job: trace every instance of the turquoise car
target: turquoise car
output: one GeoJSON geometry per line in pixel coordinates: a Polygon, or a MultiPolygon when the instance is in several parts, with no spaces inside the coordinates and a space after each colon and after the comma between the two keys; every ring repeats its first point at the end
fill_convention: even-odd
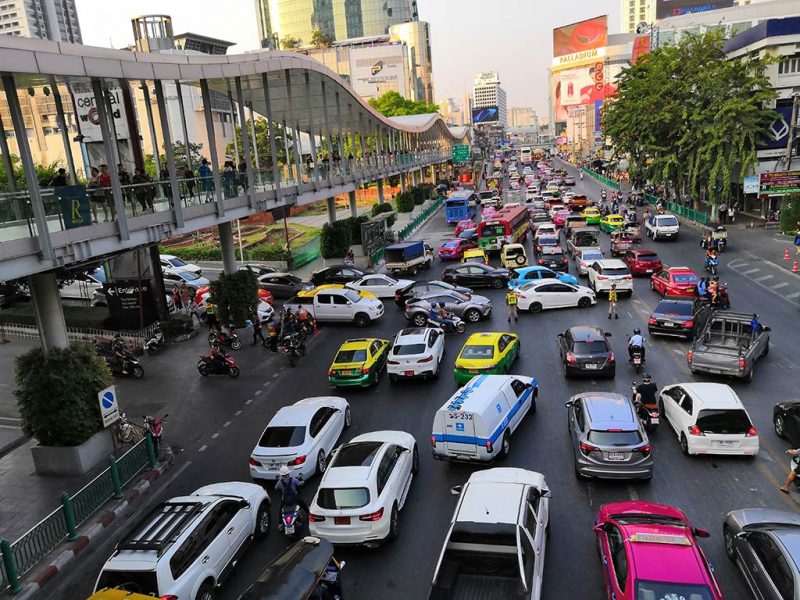
{"type": "Polygon", "coordinates": [[[513,276],[508,285],[510,289],[515,289],[525,284],[542,279],[551,278],[557,279],[560,281],[574,285],[579,285],[577,278],[569,273],[559,273],[547,267],[541,266],[531,266],[513,269],[513,276]]]}

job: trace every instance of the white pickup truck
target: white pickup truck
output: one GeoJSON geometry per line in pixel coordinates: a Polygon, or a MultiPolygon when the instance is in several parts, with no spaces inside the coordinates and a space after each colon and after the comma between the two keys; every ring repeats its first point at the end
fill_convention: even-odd
{"type": "Polygon", "coordinates": [[[365,292],[359,292],[340,285],[323,285],[309,291],[303,291],[285,302],[284,308],[297,311],[302,305],[317,322],[351,322],[360,327],[365,327],[372,321],[377,319],[383,315],[384,309],[383,303],[373,295],[365,292]]]}
{"type": "Polygon", "coordinates": [[[679,222],[676,216],[671,214],[656,214],[649,217],[645,223],[646,235],[656,241],[662,239],[668,239],[677,240],[679,236],[679,222]]]}

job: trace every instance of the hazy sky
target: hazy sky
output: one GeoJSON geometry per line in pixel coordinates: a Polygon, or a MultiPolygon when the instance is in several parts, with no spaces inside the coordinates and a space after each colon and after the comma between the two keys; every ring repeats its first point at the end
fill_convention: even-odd
{"type": "MultiPolygon", "coordinates": [[[[546,68],[552,61],[552,28],[602,14],[609,14],[609,33],[618,33],[620,0],[418,0],[420,19],[431,23],[435,95],[438,100],[452,95],[460,102],[464,92],[471,91],[474,73],[491,70],[498,71],[508,95],[508,106],[533,106],[546,117],[548,97],[546,68]]],[[[84,44],[122,48],[133,41],[130,17],[144,14],[168,14],[172,16],[175,34],[189,31],[238,43],[229,52],[236,53],[258,48],[254,0],[133,0],[126,2],[103,0],[76,0],[84,44]]]]}

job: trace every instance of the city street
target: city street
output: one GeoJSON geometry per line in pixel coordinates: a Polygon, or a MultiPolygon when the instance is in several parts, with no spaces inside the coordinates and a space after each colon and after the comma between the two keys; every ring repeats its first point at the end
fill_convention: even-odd
{"type": "MultiPolygon", "coordinates": [[[[527,417],[512,440],[510,456],[497,464],[543,472],[552,491],[550,536],[545,561],[544,598],[603,599],[603,577],[591,527],[600,504],[627,499],[650,500],[682,508],[694,525],[711,530],[711,539],[701,541],[728,600],[750,598],[741,574],[725,556],[721,532],[723,516],[731,509],[755,506],[797,510],[799,495],[778,492],[788,467],[787,446],[772,430],[772,406],[779,401],[798,399],[795,338],[798,306],[789,295],[797,289],[797,280],[777,294],[728,266],[751,262],[750,232],[731,230],[728,250],[722,255],[720,279],[728,282],[734,310],[759,313],[762,323],[772,328],[770,356],[758,363],[753,383],[729,382],[741,398],[759,430],[761,450],[756,459],[683,456],[668,423],[652,435],[655,469],[652,482],[581,482],[574,475],[564,401],[583,390],[606,390],[628,395],[635,373],[623,358],[619,360],[615,380],[564,379],[556,344],[556,335],[572,325],[593,324],[612,332],[611,344],[618,357],[625,357],[626,340],[635,326],[646,330],[648,316],[658,298],[644,278],[635,280],[633,297],[620,299],[620,320],[608,321],[606,299],[586,310],[571,309],[521,315],[518,323],[507,325],[503,290],[479,290],[495,303],[491,320],[468,326],[468,332],[512,330],[521,336],[522,354],[513,371],[537,378],[540,390],[537,413],[527,417]]],[[[117,380],[121,406],[131,416],[169,414],[163,439],[176,450],[175,462],[166,479],[126,522],[113,525],[107,542],[85,550],[76,569],[44,587],[43,598],[85,598],[123,531],[160,501],[221,480],[249,480],[248,456],[267,422],[277,409],[305,397],[331,394],[325,372],[343,339],[368,336],[388,339],[407,324],[402,312],[389,300],[384,317],[364,330],[349,326],[326,325],[310,343],[308,353],[295,368],[244,338],[244,348],[235,355],[243,373],[236,381],[223,377],[201,378],[194,367],[198,355],[206,351],[204,334],[143,361],[146,372],[144,380],[117,380]]],[[[410,432],[418,442],[421,466],[400,519],[399,540],[374,550],[339,550],[336,557],[347,561],[343,577],[347,598],[392,600],[425,598],[457,498],[448,491],[480,467],[434,462],[429,451],[433,414],[457,389],[450,370],[467,335],[448,335],[442,378],[433,381],[392,384],[384,376],[377,387],[363,391],[336,391],[350,402],[354,422],[341,442],[368,431],[392,429],[410,432]]],[[[236,599],[289,543],[274,526],[266,542],[252,546],[217,593],[221,599],[236,599]]],[[[649,338],[646,369],[659,385],[712,379],[691,375],[686,364],[687,342],[666,338],[649,338]]],[[[701,273],[703,257],[698,230],[683,224],[679,242],[646,242],[669,266],[686,265],[701,273]]],[[[453,233],[439,213],[415,236],[437,247],[453,233]]],[[[589,179],[579,180],[575,190],[599,201],[600,184],[589,179]]],[[[302,494],[309,504],[319,480],[316,476],[306,483],[302,494]]],[[[437,260],[432,271],[418,277],[435,278],[446,265],[437,260]]],[[[274,517],[277,513],[277,495],[272,491],[274,517]]],[[[608,235],[601,234],[603,248],[608,249],[608,235]]]]}

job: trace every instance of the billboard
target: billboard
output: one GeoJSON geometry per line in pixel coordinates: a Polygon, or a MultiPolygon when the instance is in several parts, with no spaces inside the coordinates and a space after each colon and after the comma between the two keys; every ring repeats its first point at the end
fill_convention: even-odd
{"type": "MultiPolygon", "coordinates": [[[[81,134],[86,137],[85,142],[103,142],[100,124],[100,119],[96,104],[95,97],[92,91],[86,92],[73,92],[76,116],[81,134]]],[[[113,126],[116,133],[117,139],[129,139],[128,121],[121,90],[119,87],[107,89],[110,106],[110,111],[113,118],[113,126]]]]}
{"type": "Polygon", "coordinates": [[[561,104],[566,107],[580,105],[588,105],[605,98],[606,93],[605,70],[604,62],[602,60],[590,65],[566,70],[561,72],[561,104]]]}
{"type": "Polygon", "coordinates": [[[732,7],[734,4],[734,0],[656,0],[656,18],[660,19],[692,13],[703,12],[724,8],[732,7]]]}
{"type": "Polygon", "coordinates": [[[472,120],[473,124],[478,124],[495,123],[499,121],[499,110],[497,106],[488,106],[490,107],[477,108],[473,108],[472,113],[472,120]]]}
{"type": "Polygon", "coordinates": [[[631,61],[631,65],[635,65],[638,59],[643,55],[648,54],[651,50],[651,39],[649,35],[643,35],[635,37],[633,44],[631,61]]]}
{"type": "Polygon", "coordinates": [[[770,125],[765,135],[759,138],[757,148],[757,156],[760,158],[777,158],[785,155],[787,146],[792,112],[791,104],[787,106],[779,106],[772,109],[779,115],[770,125]]]}
{"type": "Polygon", "coordinates": [[[359,95],[366,99],[377,97],[388,91],[396,91],[405,98],[408,92],[406,84],[406,63],[403,46],[399,44],[354,48],[350,49],[350,84],[359,95]]]}
{"type": "Polygon", "coordinates": [[[607,46],[607,16],[604,15],[562,27],[553,30],[553,57],[559,57],[579,53],[607,46]]]}
{"type": "Polygon", "coordinates": [[[795,193],[800,192],[800,171],[777,171],[773,172],[760,173],[760,195],[771,196],[778,196],[790,193],[795,193]]]}

